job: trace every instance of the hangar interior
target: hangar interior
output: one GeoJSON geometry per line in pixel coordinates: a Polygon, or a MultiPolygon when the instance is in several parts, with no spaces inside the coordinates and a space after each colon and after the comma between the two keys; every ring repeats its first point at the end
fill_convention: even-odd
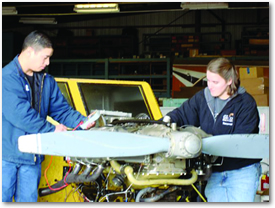
{"type": "MultiPolygon", "coordinates": [[[[51,59],[51,64],[46,68],[47,72],[57,78],[91,79],[119,81],[145,81],[150,85],[162,115],[181,105],[200,90],[206,87],[205,70],[210,60],[217,57],[225,57],[232,61],[238,70],[242,86],[253,96],[257,103],[261,120],[260,127],[260,134],[269,134],[269,27],[270,21],[269,10],[269,2],[113,2],[116,11],[96,11],[79,11],[76,6],[80,2],[2,2],[2,63],[3,67],[20,53],[24,37],[34,30],[40,30],[44,32],[51,38],[54,48],[54,53],[51,59]]],[[[137,116],[141,110],[153,118],[158,119],[160,115],[154,116],[147,101],[151,99],[145,96],[146,89],[138,85],[126,87],[114,84],[100,83],[96,85],[89,83],[79,83],[79,90],[85,104],[85,113],[89,112],[94,109],[99,109],[111,111],[125,111],[137,116]]],[[[258,193],[255,201],[269,201],[269,180],[265,187],[259,186],[258,193]]],[[[263,173],[260,184],[269,177],[269,158],[264,158],[262,162],[263,173]]],[[[52,199],[40,197],[40,201],[58,200],[63,197],[55,195],[52,199]]],[[[73,97],[68,94],[67,98],[71,105],[76,105],[73,97]]],[[[70,87],[62,86],[60,81],[59,86],[64,92],[70,87]]],[[[193,197],[198,201],[203,201],[200,197],[193,197]]],[[[60,194],[64,196],[64,191],[60,194]]],[[[123,200],[118,197],[118,201],[123,200]]]]}

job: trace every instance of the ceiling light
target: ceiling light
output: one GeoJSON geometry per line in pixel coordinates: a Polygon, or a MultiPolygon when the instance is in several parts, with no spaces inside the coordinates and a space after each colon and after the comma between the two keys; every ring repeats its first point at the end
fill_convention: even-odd
{"type": "Polygon", "coordinates": [[[182,2],[181,4],[181,8],[184,9],[194,10],[203,9],[227,9],[228,7],[228,3],[222,2],[182,2]]]}
{"type": "Polygon", "coordinates": [[[24,24],[57,24],[57,20],[56,22],[55,18],[20,18],[19,22],[23,23],[24,24]]]}
{"type": "Polygon", "coordinates": [[[119,12],[120,10],[117,3],[107,3],[105,4],[78,4],[74,6],[74,11],[78,12],[79,13],[104,13],[115,12],[119,12]]]}
{"type": "Polygon", "coordinates": [[[2,7],[2,15],[16,15],[18,13],[16,9],[16,7],[2,7]]]}

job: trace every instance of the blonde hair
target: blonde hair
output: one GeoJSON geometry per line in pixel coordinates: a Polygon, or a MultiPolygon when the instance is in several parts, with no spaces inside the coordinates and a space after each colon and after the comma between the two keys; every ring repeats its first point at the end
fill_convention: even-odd
{"type": "Polygon", "coordinates": [[[239,79],[237,69],[236,71],[235,67],[228,59],[224,58],[217,58],[210,61],[207,66],[207,70],[213,73],[219,74],[221,77],[227,81],[231,80],[232,78],[232,82],[228,89],[228,95],[232,96],[232,95],[236,93],[240,85],[240,81],[239,79]]]}

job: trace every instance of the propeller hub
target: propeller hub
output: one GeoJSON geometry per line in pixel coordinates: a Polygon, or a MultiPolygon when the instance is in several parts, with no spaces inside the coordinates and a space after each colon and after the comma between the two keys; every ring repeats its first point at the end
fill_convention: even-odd
{"type": "Polygon", "coordinates": [[[167,154],[168,157],[185,158],[194,158],[198,156],[201,152],[202,148],[202,142],[201,138],[193,133],[185,131],[183,132],[174,131],[176,132],[171,132],[170,137],[170,146],[169,150],[167,154]]]}
{"type": "Polygon", "coordinates": [[[202,145],[202,142],[201,141],[197,136],[193,135],[191,136],[190,136],[186,139],[185,143],[185,147],[186,151],[190,153],[191,154],[195,155],[199,153],[201,149],[202,145]]]}

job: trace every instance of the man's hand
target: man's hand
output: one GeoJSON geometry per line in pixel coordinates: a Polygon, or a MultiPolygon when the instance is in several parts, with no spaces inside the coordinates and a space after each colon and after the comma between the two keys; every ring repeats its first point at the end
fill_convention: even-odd
{"type": "MultiPolygon", "coordinates": [[[[95,120],[94,122],[88,124],[86,129],[89,129],[95,126],[96,124],[95,120]]],[[[88,119],[89,118],[94,115],[95,112],[92,112],[92,113],[88,115],[88,119]]]]}
{"type": "Polygon", "coordinates": [[[58,124],[58,126],[57,124],[54,132],[58,132],[67,131],[67,127],[66,126],[62,124],[58,124]]]}
{"type": "Polygon", "coordinates": [[[91,122],[93,123],[89,123],[87,126],[87,129],[89,129],[95,126],[96,124],[96,122],[91,122]]]}

